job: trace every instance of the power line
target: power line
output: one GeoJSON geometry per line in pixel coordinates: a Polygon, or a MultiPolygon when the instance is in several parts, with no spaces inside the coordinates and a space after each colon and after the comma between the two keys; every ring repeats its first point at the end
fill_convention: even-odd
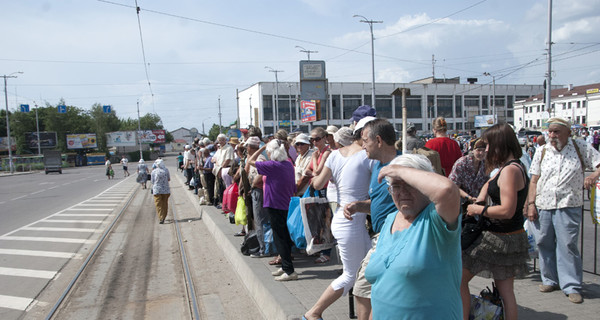
{"type": "Polygon", "coordinates": [[[138,5],[137,0],[135,0],[136,9],[136,13],[141,44],[142,55],[144,64],[144,68],[147,81],[152,99],[153,109],[153,110],[155,114],[154,105],[154,93],[153,93],[147,66],[148,66],[145,53],[143,37],[142,32],[142,30],[140,18],[140,8],[138,5]]]}

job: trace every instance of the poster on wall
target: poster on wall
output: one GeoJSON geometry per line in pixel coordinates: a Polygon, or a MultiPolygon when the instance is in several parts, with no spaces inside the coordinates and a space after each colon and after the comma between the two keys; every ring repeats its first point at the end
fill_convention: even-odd
{"type": "Polygon", "coordinates": [[[114,132],[106,133],[107,142],[107,146],[110,147],[133,146],[136,146],[136,140],[135,131],[118,131],[114,132]]]}
{"type": "Polygon", "coordinates": [[[165,143],[166,141],[166,137],[165,130],[143,130],[138,132],[141,143],[154,144],[165,143]]]}
{"type": "Polygon", "coordinates": [[[66,134],[67,149],[86,149],[97,148],[97,141],[95,133],[91,133],[87,134],[66,134]]]}
{"type": "Polygon", "coordinates": [[[26,145],[31,149],[36,149],[38,146],[38,139],[40,148],[55,148],[57,145],[57,136],[56,132],[39,132],[39,139],[38,136],[38,132],[26,132],[25,135],[26,145]]]}
{"type": "Polygon", "coordinates": [[[314,100],[302,100],[301,103],[301,120],[303,123],[306,122],[316,121],[317,120],[316,107],[316,101],[314,100]]]}

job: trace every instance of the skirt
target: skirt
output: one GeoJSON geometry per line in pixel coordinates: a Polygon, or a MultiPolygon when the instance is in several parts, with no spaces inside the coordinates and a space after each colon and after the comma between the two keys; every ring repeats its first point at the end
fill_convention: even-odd
{"type": "Polygon", "coordinates": [[[481,236],[468,248],[462,251],[462,256],[463,268],[467,269],[474,275],[501,280],[512,278],[523,279],[528,273],[527,261],[529,261],[527,233],[523,232],[509,233],[496,233],[488,231],[483,231],[481,236]]]}

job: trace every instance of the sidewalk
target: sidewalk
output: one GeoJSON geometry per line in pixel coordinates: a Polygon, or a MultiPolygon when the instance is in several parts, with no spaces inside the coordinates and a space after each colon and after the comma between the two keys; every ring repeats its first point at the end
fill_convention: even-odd
{"type": "MultiPolygon", "coordinates": [[[[245,285],[249,293],[261,309],[265,319],[299,319],[317,300],[333,279],[338,276],[342,269],[334,250],[331,261],[324,265],[313,264],[314,257],[308,257],[304,254],[294,254],[294,266],[299,276],[299,280],[281,283],[274,280],[270,273],[277,268],[267,264],[272,258],[252,258],[241,254],[240,249],[242,238],[232,236],[242,228],[228,222],[228,218],[213,206],[199,206],[197,197],[190,191],[184,190],[201,216],[203,221],[211,231],[217,243],[245,285]]],[[[584,303],[579,305],[571,303],[562,292],[540,293],[537,286],[541,283],[539,272],[532,273],[525,279],[515,281],[515,292],[519,308],[519,319],[598,319],[600,311],[600,276],[584,273],[584,303]]],[[[349,319],[349,300],[348,296],[340,298],[322,314],[324,319],[349,319]]],[[[487,286],[491,286],[491,280],[475,277],[470,284],[471,293],[476,294],[487,286]]],[[[184,182],[182,174],[173,174],[172,184],[184,182]]]]}

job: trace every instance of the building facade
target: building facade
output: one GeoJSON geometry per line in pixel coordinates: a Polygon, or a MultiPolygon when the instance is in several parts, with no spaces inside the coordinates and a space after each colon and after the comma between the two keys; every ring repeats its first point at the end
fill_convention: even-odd
{"type": "MultiPolygon", "coordinates": [[[[431,131],[431,121],[439,116],[446,117],[448,124],[448,129],[454,131],[468,131],[474,129],[475,115],[496,115],[498,121],[514,122],[513,103],[543,93],[543,85],[520,85],[461,83],[458,78],[448,79],[438,79],[429,78],[409,83],[376,83],[376,107],[378,117],[387,119],[394,124],[397,130],[401,130],[402,116],[402,97],[390,95],[397,88],[410,88],[410,94],[407,98],[407,120],[415,124],[417,130],[424,132],[431,131]]],[[[308,132],[314,126],[334,125],[339,127],[349,125],[352,113],[359,105],[371,105],[371,83],[341,82],[328,82],[328,101],[321,101],[321,120],[304,124],[300,120],[299,82],[259,82],[238,93],[240,127],[259,126],[264,134],[270,134],[281,128],[288,130],[300,128],[304,132],[308,132]]]]}
{"type": "Polygon", "coordinates": [[[514,103],[514,109],[515,127],[520,128],[541,129],[546,128],[544,121],[551,117],[560,117],[569,120],[575,125],[585,126],[595,128],[600,126],[600,83],[591,84],[573,87],[572,84],[565,88],[555,89],[551,91],[551,107],[547,109],[544,99],[544,95],[540,94],[514,103]]]}

